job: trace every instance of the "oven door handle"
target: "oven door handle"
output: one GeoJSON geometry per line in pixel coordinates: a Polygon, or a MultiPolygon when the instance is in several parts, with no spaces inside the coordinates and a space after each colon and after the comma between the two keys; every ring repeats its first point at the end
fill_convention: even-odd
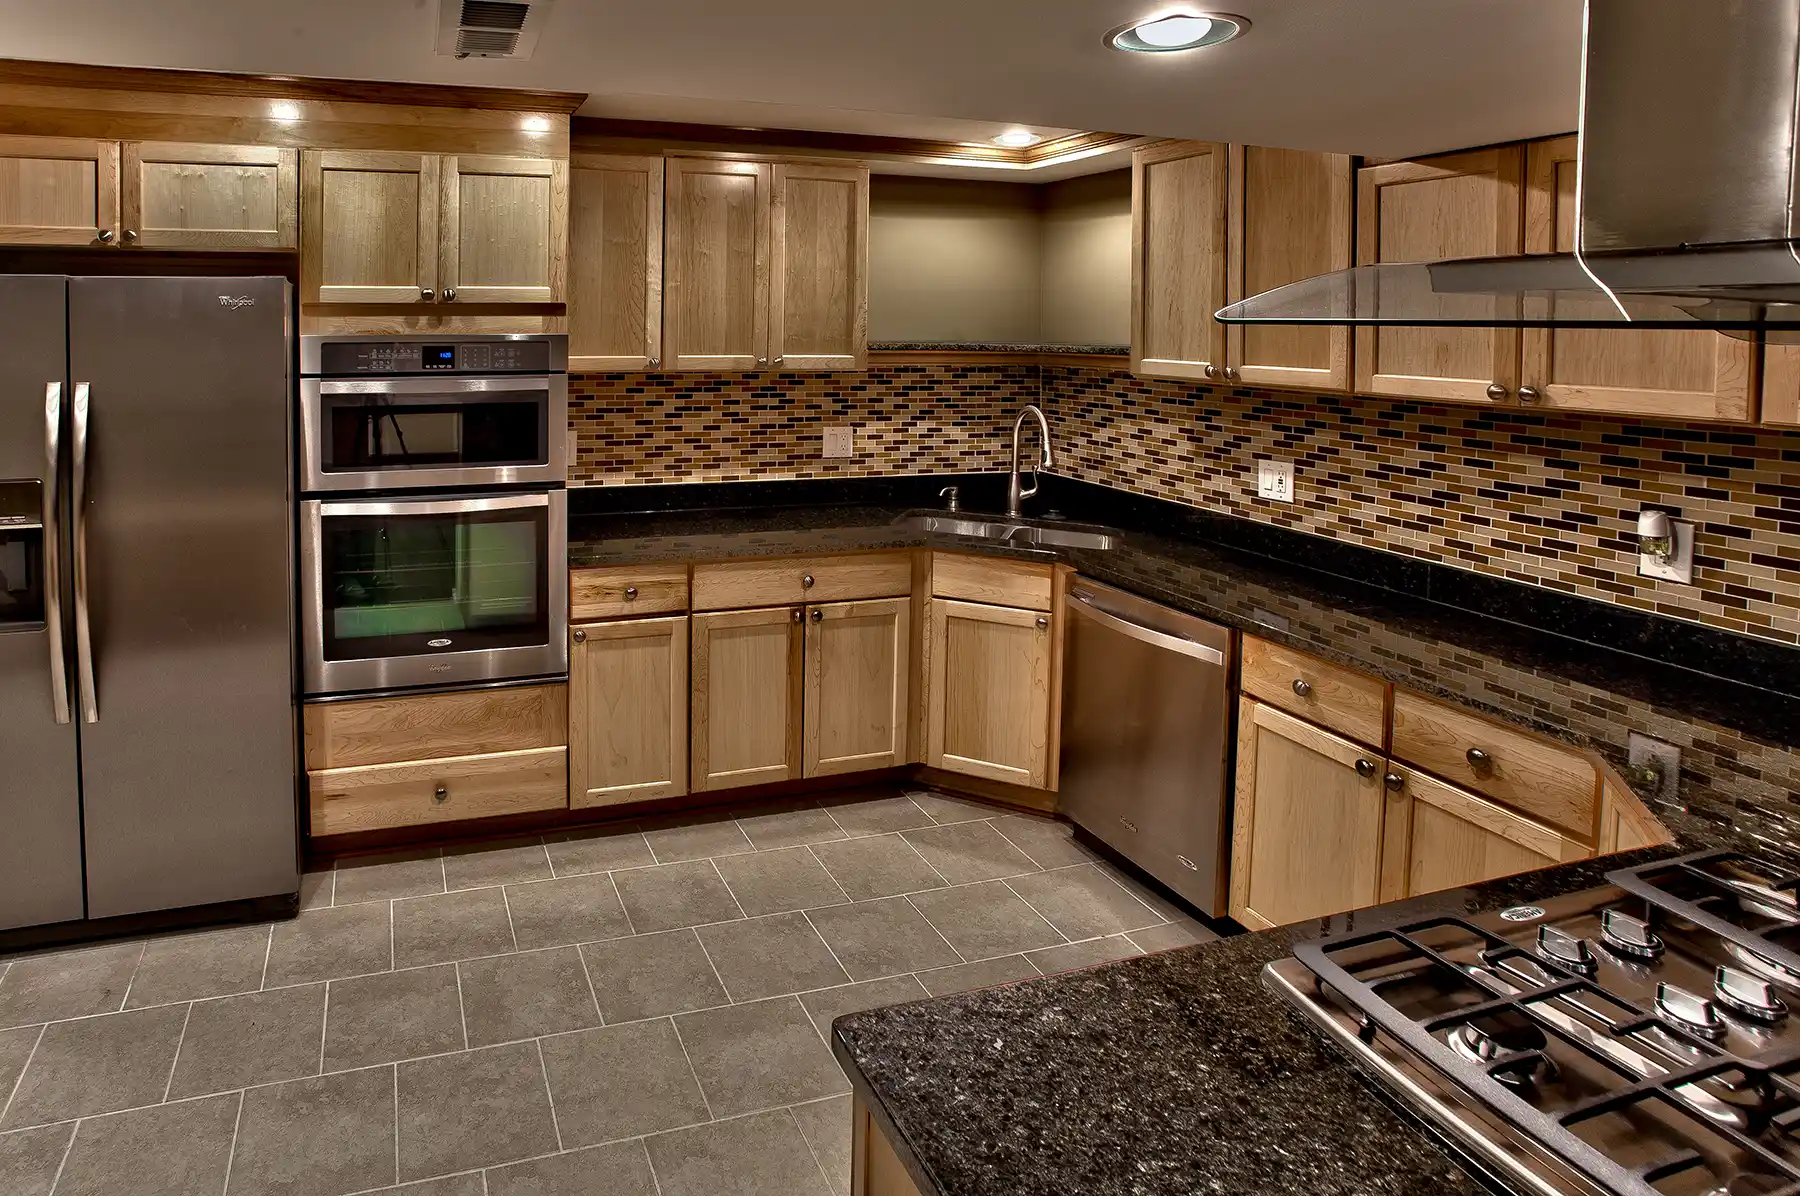
{"type": "Polygon", "coordinates": [[[449,394],[469,394],[523,392],[541,392],[549,389],[553,380],[552,376],[519,374],[469,377],[451,376],[362,378],[354,379],[308,379],[309,387],[322,396],[347,395],[419,397],[424,398],[449,394]]]}
{"type": "Polygon", "coordinates": [[[463,498],[436,500],[348,501],[328,501],[319,504],[321,517],[366,516],[446,515],[540,508],[551,506],[551,497],[547,492],[477,498],[463,498]]]}

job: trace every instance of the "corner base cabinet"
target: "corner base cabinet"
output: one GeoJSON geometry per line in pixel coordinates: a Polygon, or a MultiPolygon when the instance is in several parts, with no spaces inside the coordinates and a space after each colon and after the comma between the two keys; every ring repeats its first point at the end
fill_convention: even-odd
{"type": "Polygon", "coordinates": [[[1049,785],[1051,681],[1053,649],[1050,615],[1039,611],[936,598],[931,601],[931,626],[926,645],[929,690],[926,763],[933,767],[1041,790],[1049,785]]]}

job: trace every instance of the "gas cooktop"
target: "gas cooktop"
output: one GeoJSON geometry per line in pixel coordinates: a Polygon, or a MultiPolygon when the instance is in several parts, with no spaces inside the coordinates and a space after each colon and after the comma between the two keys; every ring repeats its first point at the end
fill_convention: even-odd
{"type": "Polygon", "coordinates": [[[1306,943],[1265,971],[1265,981],[1341,1042],[1382,1087],[1447,1137],[1472,1164],[1508,1190],[1542,1196],[1792,1196],[1800,1193],[1800,1016],[1789,1013],[1800,1006],[1800,874],[1789,866],[1735,852],[1702,852],[1607,874],[1609,885],[1467,919],[1441,916],[1306,943]]]}

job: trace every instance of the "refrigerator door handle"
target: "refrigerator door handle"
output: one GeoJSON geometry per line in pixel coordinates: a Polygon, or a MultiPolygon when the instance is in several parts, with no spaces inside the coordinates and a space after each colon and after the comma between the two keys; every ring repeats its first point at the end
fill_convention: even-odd
{"type": "Polygon", "coordinates": [[[88,602],[87,521],[87,478],[90,402],[90,384],[78,381],[74,387],[72,412],[73,422],[74,596],[75,629],[79,696],[83,721],[90,724],[99,722],[96,697],[88,602]]]}
{"type": "Polygon", "coordinates": [[[63,381],[53,381],[46,384],[44,411],[45,419],[45,454],[46,464],[43,511],[45,615],[46,635],[50,660],[50,683],[55,723],[61,725],[70,723],[70,693],[63,633],[62,556],[58,523],[61,469],[60,454],[63,393],[63,381]]]}

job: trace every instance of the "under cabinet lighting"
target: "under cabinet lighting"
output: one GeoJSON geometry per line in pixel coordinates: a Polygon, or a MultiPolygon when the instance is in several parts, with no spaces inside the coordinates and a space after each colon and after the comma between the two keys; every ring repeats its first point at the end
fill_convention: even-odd
{"type": "Polygon", "coordinates": [[[1110,48],[1131,52],[1160,53],[1184,51],[1222,43],[1240,37],[1249,27],[1249,21],[1241,16],[1219,13],[1172,12],[1129,23],[1109,31],[1105,39],[1110,48]]]}
{"type": "Polygon", "coordinates": [[[1013,128],[1002,132],[992,138],[993,143],[1006,148],[1025,148],[1038,143],[1041,139],[1038,135],[1027,129],[1019,128],[1013,128]]]}

